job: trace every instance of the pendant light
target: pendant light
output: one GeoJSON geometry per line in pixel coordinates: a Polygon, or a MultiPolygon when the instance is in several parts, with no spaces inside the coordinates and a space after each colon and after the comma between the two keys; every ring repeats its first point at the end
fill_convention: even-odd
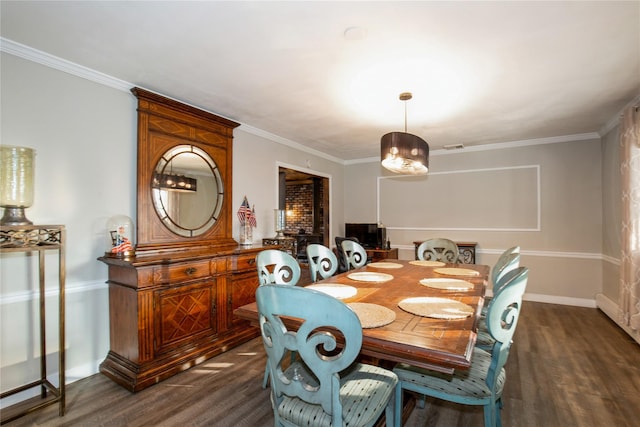
{"type": "Polygon", "coordinates": [[[382,136],[381,141],[381,162],[383,167],[395,173],[410,175],[424,175],[428,173],[429,147],[426,141],[415,135],[407,133],[407,112],[406,101],[412,99],[412,94],[408,92],[400,93],[399,99],[405,102],[405,132],[391,132],[382,136]]]}

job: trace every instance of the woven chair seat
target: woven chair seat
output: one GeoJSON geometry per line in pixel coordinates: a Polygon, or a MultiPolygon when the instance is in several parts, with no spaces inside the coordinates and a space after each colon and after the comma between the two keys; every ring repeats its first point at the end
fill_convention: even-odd
{"type": "MultiPolygon", "coordinates": [[[[385,409],[389,400],[395,391],[398,378],[389,371],[375,366],[356,363],[340,380],[340,399],[342,403],[343,419],[343,425],[350,426],[373,426],[385,409]],[[363,396],[368,396],[368,399],[363,399],[363,396]]],[[[321,406],[307,403],[297,397],[285,397],[277,409],[282,421],[298,426],[331,426],[331,416],[323,410],[321,406]]],[[[293,375],[290,367],[285,375],[293,375]]],[[[302,375],[313,375],[305,371],[302,375]]]]}
{"type": "Polygon", "coordinates": [[[483,330],[479,327],[478,329],[476,342],[475,347],[489,352],[495,343],[495,340],[491,336],[486,327],[483,330]]]}
{"type": "MultiPolygon", "coordinates": [[[[394,370],[400,381],[417,385],[421,393],[440,398],[447,395],[447,400],[470,405],[485,405],[492,397],[492,393],[487,385],[486,380],[491,362],[491,354],[476,347],[473,352],[471,368],[467,371],[458,370],[452,375],[443,374],[400,363],[394,370]]],[[[496,385],[495,394],[499,396],[502,392],[506,378],[506,371],[501,368],[496,385]]]]}

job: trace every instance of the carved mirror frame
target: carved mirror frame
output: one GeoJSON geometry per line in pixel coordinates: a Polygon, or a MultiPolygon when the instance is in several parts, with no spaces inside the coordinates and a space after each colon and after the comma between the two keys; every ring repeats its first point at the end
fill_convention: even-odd
{"type": "Polygon", "coordinates": [[[232,155],[233,129],[240,124],[221,117],[139,88],[132,88],[132,92],[138,99],[137,213],[137,232],[136,253],[177,249],[208,247],[214,248],[238,244],[232,237],[232,155]],[[222,194],[216,196],[216,206],[211,209],[216,218],[196,233],[178,232],[170,226],[154,202],[154,177],[167,160],[177,147],[189,147],[213,161],[212,172],[221,183],[222,194]]]}

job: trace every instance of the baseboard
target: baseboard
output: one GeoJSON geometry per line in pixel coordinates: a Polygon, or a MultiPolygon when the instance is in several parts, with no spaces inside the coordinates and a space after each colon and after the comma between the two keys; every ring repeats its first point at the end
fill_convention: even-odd
{"type": "Polygon", "coordinates": [[[548,303],[583,307],[596,308],[596,301],[592,299],[567,297],[552,295],[536,294],[532,294],[526,293],[523,297],[523,301],[528,301],[548,303]]]}
{"type": "Polygon", "coordinates": [[[640,345],[640,331],[631,329],[631,328],[625,325],[621,325],[619,321],[619,317],[620,310],[618,304],[603,294],[596,294],[596,304],[598,308],[610,318],[622,329],[629,335],[640,345]]]}

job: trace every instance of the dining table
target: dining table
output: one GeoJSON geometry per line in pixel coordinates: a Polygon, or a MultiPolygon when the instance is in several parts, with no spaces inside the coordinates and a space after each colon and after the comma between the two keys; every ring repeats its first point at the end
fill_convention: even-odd
{"type": "MultiPolygon", "coordinates": [[[[351,270],[305,286],[341,299],[355,311],[362,323],[363,339],[360,355],[388,362],[400,362],[445,373],[452,373],[456,370],[467,370],[470,366],[480,314],[484,303],[484,297],[490,270],[490,266],[473,264],[456,264],[417,260],[413,261],[391,259],[370,263],[360,268],[351,270]]],[[[234,315],[258,325],[259,317],[256,302],[236,308],[234,315]]]]}

